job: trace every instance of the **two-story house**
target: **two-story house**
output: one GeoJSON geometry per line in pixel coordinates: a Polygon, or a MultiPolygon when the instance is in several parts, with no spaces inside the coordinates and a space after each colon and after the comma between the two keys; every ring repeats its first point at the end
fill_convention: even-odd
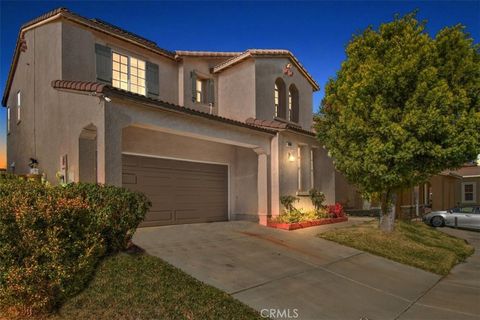
{"type": "Polygon", "coordinates": [[[143,225],[158,225],[242,219],[252,219],[265,224],[267,217],[276,217],[282,210],[279,198],[283,195],[298,195],[301,199],[299,206],[311,206],[307,193],[312,187],[324,192],[329,203],[335,202],[335,172],[331,161],[312,131],[312,94],[320,87],[293,54],[285,50],[248,50],[241,52],[169,51],[158,47],[156,43],[100,20],[83,17],[61,7],[23,25],[20,31],[2,102],[8,114],[7,159],[10,171],[20,174],[28,173],[29,158],[37,159],[40,171],[54,184],[57,180],[106,183],[144,192],[154,204],[143,225]]]}

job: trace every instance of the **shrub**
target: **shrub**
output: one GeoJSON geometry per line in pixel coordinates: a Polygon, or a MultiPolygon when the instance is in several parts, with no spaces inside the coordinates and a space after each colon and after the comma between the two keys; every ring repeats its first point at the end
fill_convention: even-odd
{"type": "Polygon", "coordinates": [[[144,219],[146,213],[151,205],[150,201],[141,193],[133,192],[123,188],[102,185],[83,183],[77,184],[70,184],[65,187],[66,192],[79,196],[86,201],[92,209],[101,234],[105,241],[107,252],[111,253],[120,251],[126,248],[140,222],[144,219]]]}
{"type": "Polygon", "coordinates": [[[274,222],[285,223],[295,223],[305,221],[310,221],[315,220],[319,218],[317,214],[314,210],[311,210],[305,211],[301,209],[295,209],[295,210],[283,213],[276,218],[274,222]]]}
{"type": "Polygon", "coordinates": [[[104,252],[104,244],[89,208],[80,197],[67,197],[57,188],[47,188],[39,183],[19,180],[4,180],[0,185],[0,309],[6,313],[24,316],[49,311],[57,304],[80,290],[91,276],[98,260],[104,252]]]}
{"type": "Polygon", "coordinates": [[[101,256],[108,252],[113,252],[123,249],[131,238],[136,228],[145,215],[150,205],[145,196],[116,187],[90,184],[72,184],[64,187],[60,186],[52,187],[36,182],[17,179],[0,179],[0,311],[26,315],[47,312],[69,297],[80,291],[91,276],[101,256]]]}
{"type": "Polygon", "coordinates": [[[327,206],[324,205],[325,199],[325,194],[313,188],[309,190],[309,196],[314,207],[317,212],[319,212],[327,206]]]}
{"type": "Polygon", "coordinates": [[[281,196],[280,199],[281,204],[284,206],[287,212],[291,212],[297,210],[293,205],[293,203],[299,201],[299,198],[294,196],[288,195],[284,196],[281,196]]]}
{"type": "Polygon", "coordinates": [[[343,206],[339,203],[338,202],[334,205],[329,205],[328,208],[328,213],[331,217],[336,218],[343,217],[346,215],[343,206]]]}

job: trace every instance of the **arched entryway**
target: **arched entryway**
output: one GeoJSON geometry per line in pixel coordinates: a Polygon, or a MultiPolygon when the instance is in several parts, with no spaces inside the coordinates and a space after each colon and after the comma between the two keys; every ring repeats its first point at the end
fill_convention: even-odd
{"type": "Polygon", "coordinates": [[[84,127],[80,134],[79,139],[79,181],[84,182],[97,183],[97,127],[91,124],[85,127],[84,127]]]}

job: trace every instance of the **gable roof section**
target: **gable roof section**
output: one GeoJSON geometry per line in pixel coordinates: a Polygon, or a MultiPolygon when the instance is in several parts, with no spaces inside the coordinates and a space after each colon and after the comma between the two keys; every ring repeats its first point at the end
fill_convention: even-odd
{"type": "Polygon", "coordinates": [[[475,178],[480,177],[480,166],[472,165],[466,165],[455,171],[454,172],[464,178],[475,178]]]}
{"type": "Polygon", "coordinates": [[[136,100],[137,102],[154,104],[162,109],[200,117],[220,122],[250,129],[274,135],[276,131],[251,124],[238,121],[203,112],[173,104],[163,101],[151,98],[113,87],[112,86],[95,82],[76,81],[58,80],[51,81],[51,86],[55,89],[90,93],[95,94],[104,94],[111,93],[123,96],[136,100]]]}
{"type": "Polygon", "coordinates": [[[22,25],[17,40],[16,46],[13,57],[12,62],[6,83],[1,105],[6,106],[7,101],[13,77],[18,61],[25,32],[35,27],[39,24],[63,18],[80,24],[84,26],[109,35],[131,42],[148,50],[172,60],[175,60],[175,53],[162,48],[158,47],[155,42],[149,40],[111,24],[98,19],[89,19],[72,12],[65,8],[57,8],[38,17],[22,25]]]}
{"type": "Polygon", "coordinates": [[[277,49],[249,49],[239,55],[233,57],[219,64],[213,68],[213,73],[217,73],[245,60],[251,57],[284,57],[289,59],[302,73],[308,80],[315,90],[319,90],[320,88],[318,84],[308,72],[302,65],[299,61],[289,50],[277,49]]]}

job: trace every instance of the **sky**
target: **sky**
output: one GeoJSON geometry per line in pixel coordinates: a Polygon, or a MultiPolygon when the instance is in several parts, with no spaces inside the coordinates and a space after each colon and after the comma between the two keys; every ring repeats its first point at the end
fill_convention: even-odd
{"type": "MultiPolygon", "coordinates": [[[[19,29],[22,24],[57,7],[65,7],[85,17],[102,19],[154,41],[162,48],[174,50],[242,51],[249,48],[278,48],[291,50],[322,88],[314,96],[313,111],[318,110],[324,91],[325,84],[329,78],[334,77],[345,57],[344,49],[351,37],[371,25],[375,27],[384,22],[391,21],[396,13],[405,14],[417,9],[419,20],[427,20],[427,31],[433,36],[442,28],[460,23],[464,25],[477,44],[480,38],[480,1],[307,1],[207,2],[203,1],[187,2],[170,2],[150,1],[146,2],[110,1],[103,2],[89,1],[41,1],[29,2],[0,0],[0,88],[4,89],[16,42],[19,29]]],[[[0,168],[5,167],[6,139],[6,115],[5,108],[0,108],[0,168]]]]}

